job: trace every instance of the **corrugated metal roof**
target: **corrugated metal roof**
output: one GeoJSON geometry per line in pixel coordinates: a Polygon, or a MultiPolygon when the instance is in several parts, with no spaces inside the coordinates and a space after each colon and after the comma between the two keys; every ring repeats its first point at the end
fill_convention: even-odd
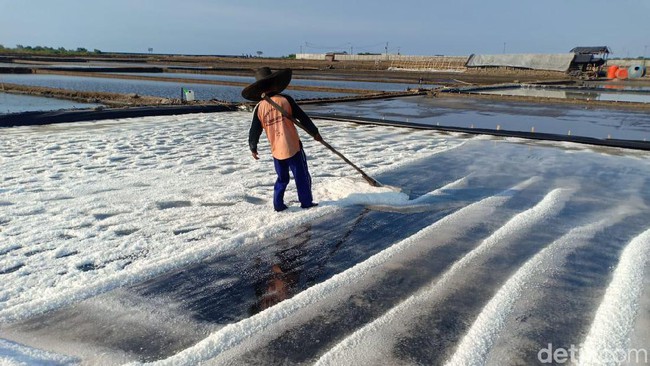
{"type": "Polygon", "coordinates": [[[605,53],[607,54],[612,53],[611,52],[607,46],[599,46],[595,47],[577,47],[573,48],[570,52],[576,53],[579,54],[596,54],[605,53]]]}
{"type": "Polygon", "coordinates": [[[573,62],[576,63],[588,63],[592,61],[592,55],[588,54],[576,54],[574,59],[573,62]]]}

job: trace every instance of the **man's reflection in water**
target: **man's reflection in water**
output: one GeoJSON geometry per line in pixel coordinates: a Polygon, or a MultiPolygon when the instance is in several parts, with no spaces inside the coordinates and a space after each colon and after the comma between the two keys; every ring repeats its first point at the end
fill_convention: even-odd
{"type": "Polygon", "coordinates": [[[305,249],[311,238],[311,225],[307,225],[302,226],[300,231],[295,233],[293,237],[281,240],[276,243],[277,249],[269,265],[260,259],[260,266],[267,266],[268,270],[262,267],[261,271],[266,277],[255,284],[255,291],[257,300],[250,310],[251,315],[262,311],[280,302],[293,296],[306,284],[305,272],[305,264],[307,260],[305,249]]]}

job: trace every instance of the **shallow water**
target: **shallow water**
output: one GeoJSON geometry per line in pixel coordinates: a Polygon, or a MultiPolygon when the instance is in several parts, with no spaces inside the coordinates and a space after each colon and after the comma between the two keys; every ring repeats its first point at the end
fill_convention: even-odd
{"type": "Polygon", "coordinates": [[[99,104],[75,102],[61,99],[40,97],[24,95],[20,95],[5,93],[0,93],[0,114],[7,113],[13,113],[31,111],[44,111],[64,109],[87,108],[93,108],[102,105],[99,104]]]}
{"type": "Polygon", "coordinates": [[[646,80],[642,81],[632,80],[613,80],[609,81],[588,81],[584,82],[584,86],[592,88],[604,89],[609,90],[620,90],[624,91],[628,90],[635,91],[650,91],[650,86],[646,80]]]}
{"type": "Polygon", "coordinates": [[[382,119],[395,121],[454,127],[496,129],[516,131],[537,132],[599,138],[627,139],[631,140],[650,141],[650,115],[644,112],[626,111],[601,108],[586,108],[582,106],[555,105],[551,103],[541,104],[487,100],[477,100],[466,98],[447,98],[443,96],[439,98],[425,97],[413,97],[331,104],[304,107],[309,111],[340,116],[382,119]]]}
{"type": "MultiPolygon", "coordinates": [[[[349,89],[357,89],[383,91],[404,91],[410,88],[414,88],[418,87],[417,81],[410,83],[390,83],[332,80],[303,79],[295,77],[291,80],[291,85],[310,86],[349,89]]],[[[220,81],[241,82],[251,83],[255,81],[254,77],[220,75],[204,74],[178,73],[124,73],[127,75],[133,75],[157,77],[182,78],[189,79],[214,80],[220,81]]],[[[434,88],[438,85],[426,85],[427,88],[434,88]]]]}
{"type": "MultiPolygon", "coordinates": [[[[561,89],[543,88],[527,87],[480,91],[476,93],[479,94],[538,97],[544,98],[573,99],[601,101],[635,102],[642,103],[650,103],[650,94],[636,94],[621,92],[607,92],[608,88],[604,86],[601,88],[586,90],[578,90],[574,89],[570,90],[561,89]]],[[[637,90],[650,90],[650,89],[634,89],[637,90]]]]}
{"type": "MultiPolygon", "coordinates": [[[[30,75],[2,74],[0,78],[0,82],[12,83],[24,85],[59,88],[84,91],[108,92],[129,94],[133,93],[141,95],[155,96],[167,98],[181,98],[181,88],[194,90],[196,100],[208,100],[215,99],[223,101],[238,102],[246,101],[241,96],[241,87],[157,81],[116,79],[40,74],[30,75]]],[[[296,99],[327,98],[344,96],[349,94],[302,91],[292,91],[288,92],[296,99]]]]}

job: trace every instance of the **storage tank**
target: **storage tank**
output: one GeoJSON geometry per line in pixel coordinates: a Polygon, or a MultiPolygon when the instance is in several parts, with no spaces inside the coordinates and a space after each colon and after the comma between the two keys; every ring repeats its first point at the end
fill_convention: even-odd
{"type": "Polygon", "coordinates": [[[619,79],[627,79],[629,75],[628,74],[628,69],[626,68],[619,68],[616,72],[616,78],[619,79]]]}
{"type": "Polygon", "coordinates": [[[615,79],[616,77],[616,71],[620,68],[616,65],[612,65],[608,67],[607,72],[607,78],[610,79],[615,79]]]}
{"type": "Polygon", "coordinates": [[[645,69],[643,66],[639,65],[633,65],[628,68],[628,77],[631,78],[639,78],[643,77],[645,73],[645,69]]]}

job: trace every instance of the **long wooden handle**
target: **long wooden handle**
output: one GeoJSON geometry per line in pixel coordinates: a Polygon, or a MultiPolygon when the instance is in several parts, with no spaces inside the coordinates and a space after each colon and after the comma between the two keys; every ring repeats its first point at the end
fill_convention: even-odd
{"type": "Polygon", "coordinates": [[[327,148],[334,153],[360,173],[364,179],[371,185],[375,187],[380,187],[383,185],[373,178],[368,175],[361,169],[353,163],[341,153],[334,148],[328,143],[323,140],[319,141],[327,148]]]}
{"type": "MultiPolygon", "coordinates": [[[[328,149],[334,153],[360,173],[364,179],[372,186],[376,187],[380,187],[383,185],[373,178],[368,175],[360,168],[353,163],[341,153],[334,148],[328,143],[324,141],[322,138],[318,141],[322,144],[328,149]]],[[[289,115],[283,107],[278,104],[265,94],[262,94],[262,98],[270,104],[279,111],[285,117],[289,119],[296,125],[313,137],[317,137],[308,130],[298,121],[294,117],[289,115]]]]}

